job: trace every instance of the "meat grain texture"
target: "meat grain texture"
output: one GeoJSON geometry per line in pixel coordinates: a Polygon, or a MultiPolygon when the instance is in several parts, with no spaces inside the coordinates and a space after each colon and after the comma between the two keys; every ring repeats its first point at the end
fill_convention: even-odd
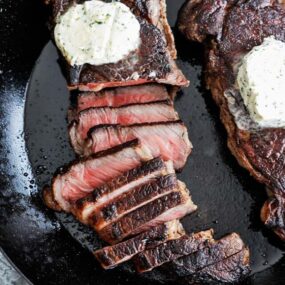
{"type": "Polygon", "coordinates": [[[91,154],[96,153],[132,140],[138,138],[142,144],[149,149],[153,157],[162,157],[162,159],[166,161],[170,160],[174,162],[175,169],[180,170],[183,168],[192,149],[192,145],[189,140],[186,126],[180,121],[171,122],[149,123],[128,126],[114,125],[108,125],[96,127],[89,131],[89,137],[85,142],[82,152],[83,156],[87,156],[91,154]]]}

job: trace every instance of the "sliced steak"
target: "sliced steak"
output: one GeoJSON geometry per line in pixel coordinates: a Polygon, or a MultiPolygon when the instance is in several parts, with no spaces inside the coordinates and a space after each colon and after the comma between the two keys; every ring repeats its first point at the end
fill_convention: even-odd
{"type": "Polygon", "coordinates": [[[167,90],[165,86],[160,84],[144,84],[144,85],[125,87],[121,87],[109,89],[104,90],[99,92],[88,92],[80,93],[78,97],[77,106],[77,112],[93,107],[120,107],[126,105],[141,103],[146,103],[158,101],[168,100],[170,97],[167,90]]]}
{"type": "Polygon", "coordinates": [[[133,105],[116,108],[110,107],[93,108],[80,112],[78,120],[71,124],[69,132],[72,145],[77,153],[81,150],[84,145],[88,132],[92,127],[100,125],[111,124],[130,125],[134,124],[158,122],[162,122],[173,121],[178,120],[178,115],[175,111],[172,105],[167,102],[155,103],[133,105]]]}
{"type": "MultiPolygon", "coordinates": [[[[231,151],[241,165],[249,171],[259,182],[264,183],[274,194],[282,196],[285,192],[285,128],[243,129],[238,126],[229,106],[234,102],[236,108],[241,113],[248,114],[239,91],[236,87],[237,67],[242,58],[254,47],[261,44],[265,38],[273,35],[275,39],[285,42],[285,8],[284,1],[258,1],[254,0],[242,1],[209,1],[187,1],[180,16],[179,27],[187,38],[205,43],[208,62],[206,68],[206,83],[210,90],[215,101],[220,108],[222,121],[226,128],[228,135],[228,145],[231,151]]],[[[283,240],[285,236],[285,221],[274,223],[272,218],[268,224],[283,240]]],[[[273,210],[272,217],[276,214],[276,208],[269,207],[268,210],[273,210]]],[[[277,197],[275,205],[281,206],[285,203],[280,204],[277,197]]],[[[268,201],[265,208],[272,202],[268,201]]],[[[285,211],[281,208],[278,212],[285,211]]]]}
{"type": "MultiPolygon", "coordinates": [[[[78,88],[84,91],[92,90],[98,91],[104,88],[119,86],[136,85],[152,82],[164,83],[172,85],[185,86],[189,83],[179,69],[174,61],[176,54],[172,33],[167,21],[165,13],[165,0],[140,0],[132,1],[126,0],[121,2],[129,6],[139,21],[141,27],[140,32],[141,44],[138,50],[131,53],[124,59],[116,63],[101,65],[97,66],[86,64],[74,67],[66,63],[66,73],[68,80],[68,84],[71,89],[78,88]]],[[[46,2],[51,4],[53,13],[53,17],[52,26],[54,26],[58,14],[64,13],[72,4],[82,2],[71,0],[64,1],[60,0],[49,0],[46,2]]]]}
{"type": "Polygon", "coordinates": [[[149,271],[163,264],[177,259],[182,256],[190,254],[197,251],[202,248],[206,247],[209,243],[213,243],[213,230],[209,230],[207,231],[201,232],[194,234],[190,236],[183,236],[177,239],[168,241],[157,246],[153,248],[148,249],[142,252],[135,258],[135,262],[136,268],[138,272],[144,272],[149,271]]]}
{"type": "Polygon", "coordinates": [[[124,195],[124,193],[127,193],[133,189],[140,188],[140,186],[148,183],[159,176],[166,175],[175,174],[172,161],[163,162],[161,158],[156,158],[151,160],[144,162],[136,168],[132,169],[113,179],[109,181],[101,186],[94,189],[90,194],[83,198],[76,201],[72,208],[72,212],[78,219],[84,223],[88,223],[88,220],[91,214],[95,212],[98,208],[103,207],[109,202],[113,201],[116,197],[124,195]]]}
{"type": "Polygon", "coordinates": [[[90,129],[90,137],[86,142],[81,154],[85,156],[107,149],[131,140],[138,138],[143,146],[148,147],[154,157],[161,156],[165,161],[172,160],[174,163],[175,169],[182,169],[191,151],[192,147],[191,143],[189,140],[186,126],[180,121],[173,122],[158,123],[146,124],[142,124],[130,126],[108,125],[99,127],[95,127],[92,131],[90,129]]]}
{"type": "Polygon", "coordinates": [[[122,218],[100,230],[98,233],[101,238],[111,244],[117,243],[129,236],[131,236],[147,230],[156,225],[175,219],[179,219],[196,210],[196,205],[194,205],[184,184],[180,182],[179,185],[180,187],[175,191],[151,202],[124,216],[122,218]]]}
{"type": "Polygon", "coordinates": [[[54,199],[61,208],[66,211],[70,210],[71,204],[77,200],[86,196],[96,188],[127,171],[137,167],[143,162],[152,158],[145,149],[140,148],[138,140],[135,140],[128,143],[124,144],[112,149],[105,153],[104,152],[72,163],[63,171],[58,174],[53,178],[52,185],[50,190],[54,199]]]}
{"type": "Polygon", "coordinates": [[[193,253],[179,258],[173,261],[170,265],[179,276],[186,276],[194,274],[198,271],[213,264],[220,262],[229,257],[238,253],[243,250],[245,246],[239,235],[235,233],[233,233],[217,241],[211,243],[207,246],[193,253]]]}
{"type": "Polygon", "coordinates": [[[178,220],[174,220],[164,224],[153,227],[149,230],[136,236],[133,238],[117,244],[115,245],[106,247],[102,249],[98,250],[94,253],[96,258],[104,269],[108,269],[113,268],[118,265],[129,260],[139,253],[145,250],[156,246],[164,242],[169,240],[176,239],[185,234],[183,227],[178,220]]]}
{"type": "Polygon", "coordinates": [[[97,208],[92,214],[90,221],[94,228],[98,231],[127,214],[167,194],[172,192],[177,189],[178,185],[177,179],[175,174],[171,174],[151,179],[144,184],[134,188],[124,193],[112,200],[110,200],[101,207],[97,208]]]}
{"type": "Polygon", "coordinates": [[[250,273],[249,256],[249,251],[247,248],[243,248],[241,251],[221,261],[204,268],[192,275],[185,278],[189,283],[189,277],[194,281],[202,284],[207,283],[211,284],[216,283],[214,284],[229,283],[235,283],[243,279],[250,273]]]}

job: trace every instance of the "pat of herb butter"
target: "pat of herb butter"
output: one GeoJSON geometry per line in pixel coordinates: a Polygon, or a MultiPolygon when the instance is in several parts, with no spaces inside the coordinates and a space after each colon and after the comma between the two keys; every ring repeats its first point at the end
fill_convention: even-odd
{"type": "Polygon", "coordinates": [[[68,62],[72,65],[81,65],[87,63],[94,65],[99,65],[111,63],[115,63],[123,59],[131,52],[136,50],[140,44],[140,24],[135,16],[125,4],[118,2],[107,3],[96,0],[87,1],[82,4],[77,4],[70,7],[64,14],[59,16],[54,31],[55,40],[56,44],[68,62]]]}
{"type": "Polygon", "coordinates": [[[261,127],[268,128],[273,127],[285,127],[285,43],[275,39],[273,37],[264,38],[264,42],[259,46],[254,47],[243,59],[238,72],[237,83],[239,89],[245,105],[248,110],[253,121],[254,121],[261,127]]]}

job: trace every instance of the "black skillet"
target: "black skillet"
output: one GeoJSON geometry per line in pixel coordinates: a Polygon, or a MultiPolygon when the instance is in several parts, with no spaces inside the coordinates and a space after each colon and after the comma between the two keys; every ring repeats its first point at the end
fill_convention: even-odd
{"type": "MultiPolygon", "coordinates": [[[[61,165],[71,160],[74,156],[67,139],[66,113],[69,103],[69,95],[57,61],[57,53],[49,38],[45,23],[47,19],[46,11],[40,0],[1,0],[0,5],[0,76],[1,80],[0,93],[0,236],[1,248],[14,265],[34,284],[113,284],[157,284],[150,279],[164,279],[157,273],[139,277],[125,267],[106,272],[102,270],[93,257],[91,250],[100,246],[100,242],[90,230],[80,225],[69,216],[55,214],[44,206],[41,199],[41,190],[43,185],[49,182],[53,172],[61,165]]],[[[176,107],[188,127],[194,150],[181,176],[191,190],[194,201],[199,205],[199,210],[182,221],[189,232],[214,227],[217,237],[236,230],[251,248],[253,275],[242,283],[264,285],[285,284],[285,259],[283,253],[282,243],[261,224],[259,217],[260,208],[266,198],[264,188],[253,180],[244,170],[239,167],[227,148],[225,131],[218,118],[218,111],[208,93],[203,89],[201,81],[201,64],[203,60],[203,51],[201,46],[191,44],[185,41],[176,33],[179,59],[178,63],[192,83],[190,88],[185,89],[177,98],[176,107]]],[[[184,1],[170,0],[168,4],[168,12],[170,23],[174,26],[178,11],[184,1]]]]}

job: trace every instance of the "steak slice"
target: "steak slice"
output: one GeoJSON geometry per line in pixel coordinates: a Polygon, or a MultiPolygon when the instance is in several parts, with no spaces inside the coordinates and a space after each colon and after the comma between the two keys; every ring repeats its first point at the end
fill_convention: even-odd
{"type": "Polygon", "coordinates": [[[163,162],[161,158],[154,158],[154,159],[144,162],[136,168],[132,169],[113,179],[109,181],[101,186],[94,189],[90,194],[83,198],[76,201],[72,208],[72,212],[78,219],[84,223],[88,223],[88,219],[93,212],[100,207],[104,207],[108,202],[113,201],[117,197],[123,195],[136,188],[140,188],[140,186],[145,184],[162,175],[167,175],[174,174],[173,164],[171,161],[163,162]]]}
{"type": "MultiPolygon", "coordinates": [[[[69,88],[72,89],[79,88],[80,90],[87,91],[91,90],[98,91],[105,88],[118,86],[137,85],[152,82],[164,83],[179,86],[187,86],[189,83],[177,66],[174,60],[176,56],[176,52],[173,37],[165,15],[165,0],[137,0],[133,1],[127,0],[120,1],[130,7],[140,23],[141,28],[140,31],[141,44],[139,48],[117,63],[107,64],[96,66],[88,64],[73,67],[66,62],[66,72],[69,88]]],[[[58,15],[64,13],[72,4],[82,2],[78,0],[46,0],[52,7],[53,20],[51,26],[54,26],[58,15]]]]}
{"type": "MultiPolygon", "coordinates": [[[[262,129],[246,128],[239,126],[231,110],[233,104],[238,111],[247,113],[240,93],[235,84],[238,70],[237,66],[241,60],[253,47],[261,44],[266,37],[272,36],[276,39],[285,42],[285,8],[284,1],[256,1],[252,0],[246,1],[210,1],[188,1],[184,7],[180,17],[179,26],[184,35],[191,40],[203,41],[206,45],[206,50],[208,61],[206,69],[206,82],[220,110],[221,119],[226,128],[228,135],[228,145],[231,151],[241,165],[249,171],[259,182],[264,183],[273,194],[283,196],[285,189],[285,129],[270,128],[262,129]],[[210,13],[213,18],[209,21],[210,13]]],[[[285,221],[278,221],[272,218],[267,224],[284,240],[285,234],[285,221]]],[[[270,217],[275,217],[276,207],[266,207],[271,204],[269,200],[264,207],[269,211],[274,210],[272,214],[268,213],[270,217]]],[[[281,203],[278,197],[274,204],[282,208],[285,203],[281,203]]],[[[277,212],[285,211],[280,208],[277,212]]]]}
{"type": "Polygon", "coordinates": [[[51,201],[48,196],[52,196],[54,201],[65,211],[70,211],[71,203],[73,203],[77,200],[86,196],[96,188],[127,171],[137,167],[143,162],[152,158],[145,149],[141,148],[137,140],[134,140],[105,152],[92,156],[88,158],[73,162],[67,168],[56,175],[53,179],[51,188],[49,192],[44,192],[47,202],[51,201]]]}
{"type": "Polygon", "coordinates": [[[243,248],[241,251],[221,261],[204,268],[192,275],[186,278],[189,282],[189,277],[194,281],[202,284],[207,283],[213,283],[217,284],[226,283],[235,283],[243,279],[250,273],[249,256],[249,251],[247,248],[243,248]]]}
{"type": "Polygon", "coordinates": [[[244,243],[238,234],[232,233],[221,239],[217,241],[212,242],[207,246],[193,253],[179,258],[173,261],[169,266],[175,271],[178,276],[188,276],[194,274],[202,269],[222,261],[242,251],[245,247],[244,243]]]}
{"type": "Polygon", "coordinates": [[[134,188],[118,196],[112,200],[108,200],[105,204],[95,210],[90,217],[90,221],[94,228],[98,231],[127,214],[167,194],[172,192],[177,189],[178,185],[176,174],[167,174],[169,175],[162,176],[155,178],[151,179],[144,184],[134,188]]]}
{"type": "Polygon", "coordinates": [[[183,227],[178,220],[174,220],[151,228],[147,231],[138,235],[133,238],[117,244],[115,245],[106,247],[102,249],[98,250],[94,253],[96,258],[104,269],[108,269],[113,268],[118,265],[129,260],[139,253],[146,249],[154,247],[164,242],[169,240],[176,239],[185,234],[183,227]]]}
{"type": "Polygon", "coordinates": [[[80,154],[87,156],[93,153],[104,150],[134,139],[134,138],[138,138],[142,144],[148,148],[154,157],[161,156],[166,161],[173,160],[175,169],[182,169],[191,151],[192,147],[191,143],[189,140],[186,126],[180,121],[176,121],[174,122],[155,123],[147,124],[142,124],[130,126],[108,125],[95,128],[89,132],[89,139],[87,139],[86,143],[80,154]]]}
{"type": "Polygon", "coordinates": [[[161,244],[153,248],[148,249],[142,252],[136,256],[135,261],[136,268],[138,272],[143,272],[150,271],[155,268],[163,264],[177,259],[182,256],[190,254],[197,251],[202,248],[207,246],[209,243],[213,242],[213,230],[206,231],[193,234],[190,236],[183,236],[177,239],[171,240],[161,244]]]}
{"type": "Polygon", "coordinates": [[[179,119],[178,115],[175,111],[172,105],[168,104],[168,102],[164,102],[132,105],[115,108],[116,107],[109,107],[93,108],[82,111],[79,115],[78,120],[72,123],[69,130],[69,133],[72,145],[76,152],[80,152],[83,146],[88,134],[88,132],[92,127],[100,125],[111,124],[130,125],[144,123],[161,122],[174,121],[179,119]]]}
{"type": "Polygon", "coordinates": [[[78,94],[77,105],[77,112],[93,107],[120,107],[126,105],[142,103],[148,103],[158,101],[168,100],[170,97],[167,90],[165,86],[160,84],[145,84],[143,85],[126,87],[122,87],[107,89],[105,89],[99,92],[86,92],[78,94]]]}
{"type": "Polygon", "coordinates": [[[117,243],[126,238],[147,230],[154,226],[161,224],[174,219],[179,219],[196,210],[197,206],[192,201],[188,191],[183,183],[180,182],[177,190],[172,192],[145,205],[124,216],[117,221],[105,227],[98,232],[99,236],[108,243],[113,244],[117,243]]]}

